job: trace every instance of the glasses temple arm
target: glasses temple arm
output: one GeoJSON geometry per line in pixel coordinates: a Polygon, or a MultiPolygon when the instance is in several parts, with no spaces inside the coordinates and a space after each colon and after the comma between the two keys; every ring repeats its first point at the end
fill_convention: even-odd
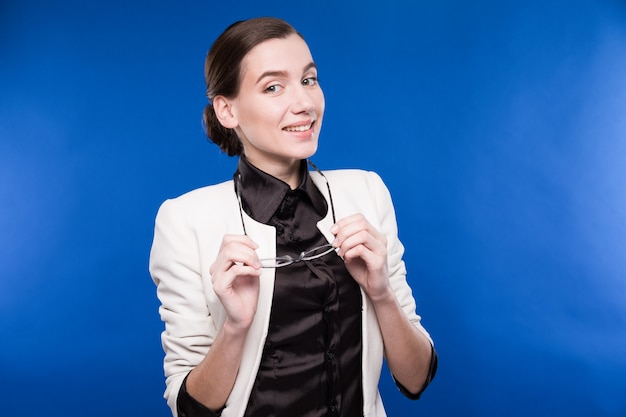
{"type": "Polygon", "coordinates": [[[241,174],[237,173],[235,184],[234,183],[237,198],[238,202],[241,220],[244,235],[247,235],[247,233],[245,225],[243,213],[242,202],[240,192],[240,188],[241,174]]]}
{"type": "Polygon", "coordinates": [[[332,217],[333,217],[333,223],[336,223],[336,219],[333,201],[331,190],[329,183],[327,179],[320,169],[309,159],[307,161],[310,166],[324,178],[328,191],[330,205],[332,217]]]}

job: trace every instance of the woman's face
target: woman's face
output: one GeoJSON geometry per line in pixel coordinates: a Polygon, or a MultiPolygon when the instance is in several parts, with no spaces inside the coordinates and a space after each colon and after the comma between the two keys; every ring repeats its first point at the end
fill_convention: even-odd
{"type": "Polygon", "coordinates": [[[241,86],[238,96],[231,100],[231,111],[236,122],[236,131],[243,144],[245,157],[257,167],[269,173],[293,168],[299,160],[312,156],[316,151],[325,106],[323,93],[318,83],[317,70],[308,47],[304,40],[296,33],[284,39],[271,39],[256,46],[247,54],[242,62],[241,86]]]}

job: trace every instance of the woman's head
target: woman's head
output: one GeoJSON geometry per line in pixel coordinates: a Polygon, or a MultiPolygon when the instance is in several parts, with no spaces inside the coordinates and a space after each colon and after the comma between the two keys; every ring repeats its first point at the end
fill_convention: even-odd
{"type": "Polygon", "coordinates": [[[241,154],[243,150],[242,145],[234,129],[225,128],[216,117],[213,105],[213,101],[217,95],[232,98],[238,95],[241,83],[242,73],[242,62],[249,51],[262,42],[272,39],[282,39],[298,32],[290,25],[281,19],[269,18],[257,18],[237,22],[228,27],[217,39],[212,46],[206,58],[205,67],[206,92],[209,103],[204,110],[204,120],[207,136],[230,156],[241,154]]]}

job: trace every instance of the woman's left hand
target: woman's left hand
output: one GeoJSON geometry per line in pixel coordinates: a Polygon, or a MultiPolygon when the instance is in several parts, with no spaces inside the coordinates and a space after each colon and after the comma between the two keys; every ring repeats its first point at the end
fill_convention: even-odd
{"type": "Polygon", "coordinates": [[[386,237],[373,227],[362,214],[356,214],[339,220],[330,230],[335,235],[334,246],[338,248],[338,254],[344,259],[347,270],[373,301],[388,294],[390,290],[388,277],[387,254],[387,242],[386,237]]]}

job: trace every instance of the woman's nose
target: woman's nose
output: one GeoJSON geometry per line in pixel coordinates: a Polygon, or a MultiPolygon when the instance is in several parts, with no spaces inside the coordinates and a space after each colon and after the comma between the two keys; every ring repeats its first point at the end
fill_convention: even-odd
{"type": "Polygon", "coordinates": [[[296,90],[294,96],[293,113],[300,113],[304,112],[309,113],[315,111],[315,102],[312,96],[312,92],[308,90],[306,86],[300,86],[294,90],[296,90]]]}

